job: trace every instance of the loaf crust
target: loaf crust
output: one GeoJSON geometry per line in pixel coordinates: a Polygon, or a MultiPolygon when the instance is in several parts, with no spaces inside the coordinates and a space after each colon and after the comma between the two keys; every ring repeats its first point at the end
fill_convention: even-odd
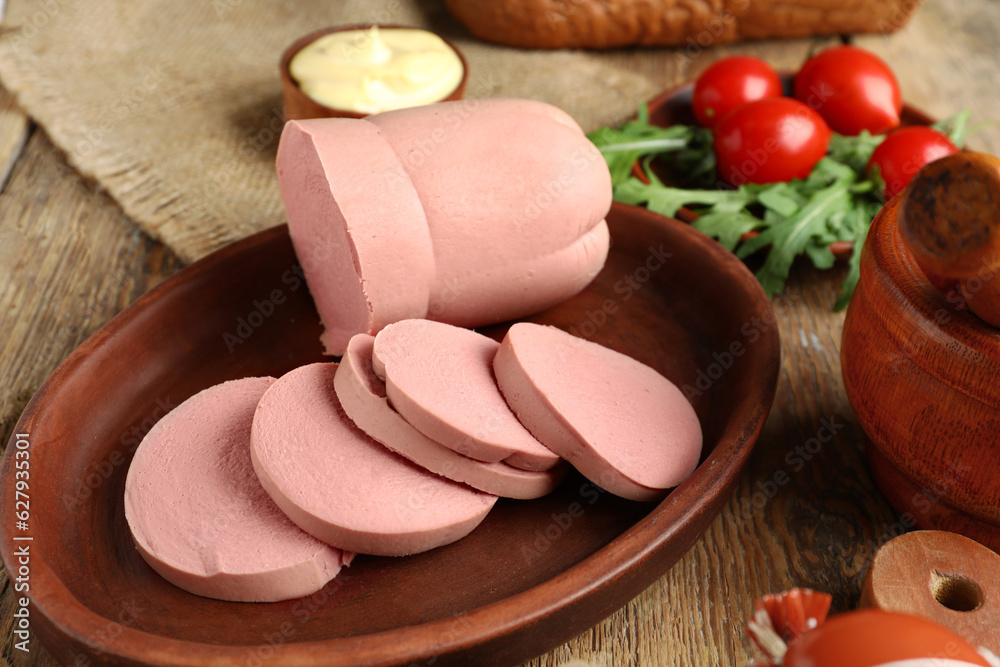
{"type": "Polygon", "coordinates": [[[597,49],[643,45],[696,45],[702,47],[747,39],[753,39],[876,32],[889,33],[901,28],[921,0],[445,0],[449,9],[477,38],[506,45],[530,48],[588,48],[597,49]]]}

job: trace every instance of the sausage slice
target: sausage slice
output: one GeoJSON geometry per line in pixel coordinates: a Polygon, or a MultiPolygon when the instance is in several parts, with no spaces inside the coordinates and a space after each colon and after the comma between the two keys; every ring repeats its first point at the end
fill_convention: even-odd
{"type": "Polygon", "coordinates": [[[538,498],[551,492],[562,479],[567,469],[565,463],[545,471],[537,472],[521,470],[503,462],[485,463],[462,455],[425,436],[411,425],[389,405],[384,382],[376,376],[372,367],[373,336],[358,333],[350,342],[335,376],[335,388],[344,410],[356,425],[381,444],[432,472],[498,496],[519,499],[538,498]]]}
{"type": "Polygon", "coordinates": [[[501,344],[493,365],[501,392],[520,420],[542,443],[565,458],[586,477],[611,493],[634,500],[655,500],[688,477],[698,464],[702,445],[702,434],[698,417],[680,390],[655,370],[623,354],[555,328],[529,323],[514,323],[501,344]]]}
{"type": "Polygon", "coordinates": [[[561,457],[540,443],[518,420],[502,396],[493,375],[493,359],[499,346],[497,342],[474,331],[434,321],[413,319],[395,323],[382,330],[375,338],[372,362],[376,375],[385,381],[389,402],[407,421],[426,436],[464,455],[486,462],[504,461],[510,465],[528,470],[546,470],[556,465],[561,457]]]}
{"type": "Polygon", "coordinates": [[[494,505],[498,497],[435,475],[392,452],[358,429],[343,411],[334,388],[337,363],[318,363],[300,367],[281,377],[261,398],[254,416],[251,440],[252,463],[264,488],[280,508],[302,529],[329,544],[360,553],[393,556],[412,554],[453,542],[473,531],[494,505]]]}
{"type": "Polygon", "coordinates": [[[232,601],[277,601],[308,595],[324,587],[353,557],[306,534],[286,517],[263,489],[254,472],[250,452],[251,422],[259,399],[275,381],[270,377],[233,380],[207,389],[189,398],[159,421],[143,439],[130,466],[125,487],[125,515],[135,543],[145,561],[168,581],[196,595],[232,601]]]}

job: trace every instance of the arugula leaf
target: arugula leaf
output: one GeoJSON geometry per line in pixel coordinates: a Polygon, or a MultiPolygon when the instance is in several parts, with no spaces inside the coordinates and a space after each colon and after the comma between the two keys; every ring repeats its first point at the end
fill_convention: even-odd
{"type": "Polygon", "coordinates": [[[864,172],[875,148],[884,141],[885,135],[871,135],[867,130],[863,130],[858,136],[847,136],[834,133],[831,138],[828,157],[834,161],[847,165],[859,173],[864,172]]]}
{"type": "Polygon", "coordinates": [[[860,258],[872,221],[879,210],[880,206],[879,202],[862,201],[852,213],[847,221],[853,223],[849,227],[849,231],[853,232],[853,244],[852,253],[849,259],[849,269],[833,307],[834,312],[840,312],[847,307],[859,280],[860,274],[860,258]]]}
{"type": "Polygon", "coordinates": [[[646,205],[649,209],[672,218],[680,208],[690,205],[703,204],[715,205],[724,204],[737,206],[730,210],[740,210],[753,201],[753,196],[743,190],[692,190],[665,186],[657,180],[647,185],[633,176],[614,188],[613,195],[614,199],[623,203],[635,205],[646,205]]]}
{"type": "MultiPolygon", "coordinates": [[[[700,216],[691,225],[715,239],[742,259],[767,248],[767,257],[756,275],[768,295],[782,291],[795,257],[805,254],[818,269],[828,269],[836,262],[829,245],[837,241],[851,241],[854,245],[847,273],[833,310],[845,308],[858,281],[861,250],[871,222],[882,205],[880,175],[866,172],[873,150],[884,140],[884,136],[863,132],[856,136],[832,135],[827,156],[820,160],[805,179],[765,185],[748,184],[735,189],[703,189],[717,183],[711,132],[705,128],[676,125],[666,128],[650,125],[648,110],[643,104],[635,118],[617,129],[603,128],[588,135],[609,162],[616,201],[639,205],[672,218],[683,207],[690,207],[700,216]],[[665,163],[684,178],[684,184],[702,185],[691,189],[665,185],[650,166],[654,159],[665,163]],[[631,171],[636,161],[642,165],[648,184],[635,177],[631,171]],[[745,238],[753,230],[759,234],[745,238]]],[[[964,145],[969,116],[966,110],[933,125],[959,147],[964,145]]]]}
{"type": "Polygon", "coordinates": [[[602,127],[586,135],[604,156],[612,176],[612,184],[617,185],[623,182],[630,176],[633,164],[644,155],[658,155],[688,149],[700,128],[681,125],[674,125],[666,128],[649,124],[647,107],[643,105],[640,109],[637,118],[624,124],[618,128],[602,127]]]}
{"type": "Polygon", "coordinates": [[[692,222],[692,227],[714,238],[728,250],[734,251],[743,235],[767,224],[764,220],[746,212],[744,208],[732,202],[718,204],[692,222]]]}
{"type": "Polygon", "coordinates": [[[954,145],[959,148],[964,147],[965,142],[968,132],[968,123],[970,116],[969,109],[965,109],[943,120],[931,125],[931,127],[945,134],[954,145]]]}
{"type": "Polygon", "coordinates": [[[795,257],[803,253],[813,237],[824,230],[830,216],[851,206],[850,182],[846,178],[814,193],[804,207],[781,223],[771,226],[755,237],[744,242],[737,250],[736,255],[742,259],[767,245],[771,246],[764,264],[756,275],[768,296],[782,290],[795,257]]]}
{"type": "Polygon", "coordinates": [[[759,202],[772,211],[784,217],[788,217],[795,214],[800,209],[803,202],[800,197],[796,197],[794,188],[786,183],[780,183],[771,188],[767,188],[761,192],[758,198],[759,202]]]}

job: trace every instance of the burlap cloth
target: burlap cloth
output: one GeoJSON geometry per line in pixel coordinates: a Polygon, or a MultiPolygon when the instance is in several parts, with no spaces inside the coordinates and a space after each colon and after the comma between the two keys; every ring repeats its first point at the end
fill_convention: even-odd
{"type": "Polygon", "coordinates": [[[185,258],[190,261],[238,238],[285,221],[272,161],[281,127],[281,91],[277,64],[282,50],[299,36],[329,25],[371,21],[426,26],[453,40],[465,54],[471,70],[466,97],[522,96],[552,102],[571,113],[587,130],[620,119],[654,92],[648,79],[607,65],[596,55],[579,52],[533,52],[478,43],[450,17],[440,0],[88,0],[10,0],[0,36],[0,79],[80,172],[100,183],[141,227],[185,258]]]}

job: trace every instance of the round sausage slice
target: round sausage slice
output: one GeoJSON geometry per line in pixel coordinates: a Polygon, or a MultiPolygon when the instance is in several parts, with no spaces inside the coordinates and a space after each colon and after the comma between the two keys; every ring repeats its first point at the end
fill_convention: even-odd
{"type": "Polygon", "coordinates": [[[556,487],[568,470],[565,463],[545,471],[536,472],[517,469],[503,462],[485,463],[462,455],[432,440],[418,431],[390,406],[387,398],[385,384],[376,376],[372,367],[373,335],[359,334],[351,339],[335,376],[335,388],[344,410],[357,426],[378,442],[431,472],[498,496],[519,499],[531,499],[546,495],[556,487]]]}
{"type": "Polygon", "coordinates": [[[393,408],[424,435],[468,457],[487,462],[503,461],[515,467],[537,471],[550,469],[560,461],[560,457],[540,443],[518,420],[505,401],[494,378],[492,365],[499,343],[475,331],[431,320],[411,319],[391,324],[376,335],[372,360],[376,375],[385,381],[388,398],[393,408]]]}
{"type": "Polygon", "coordinates": [[[335,577],[351,556],[316,539],[294,525],[263,490],[253,470],[250,453],[251,424],[258,400],[273,383],[274,378],[246,378],[211,387],[189,398],[163,418],[149,431],[136,451],[127,476],[125,492],[125,515],[137,548],[148,564],[170,582],[196,595],[232,601],[278,601],[312,594],[335,577]]]}
{"type": "Polygon", "coordinates": [[[623,354],[552,327],[528,323],[513,324],[502,343],[493,363],[500,390],[520,420],[542,443],[565,458],[586,477],[611,493],[634,500],[656,500],[689,476],[699,462],[703,436],[696,413],[679,389],[655,370],[623,354]]]}
{"type": "Polygon", "coordinates": [[[408,555],[454,542],[472,531],[485,517],[498,498],[433,474],[392,452],[358,429],[343,411],[334,388],[337,363],[315,363],[298,368],[281,377],[261,398],[254,417],[251,441],[252,462],[264,488],[284,512],[304,530],[327,543],[355,552],[377,555],[408,555]]]}

